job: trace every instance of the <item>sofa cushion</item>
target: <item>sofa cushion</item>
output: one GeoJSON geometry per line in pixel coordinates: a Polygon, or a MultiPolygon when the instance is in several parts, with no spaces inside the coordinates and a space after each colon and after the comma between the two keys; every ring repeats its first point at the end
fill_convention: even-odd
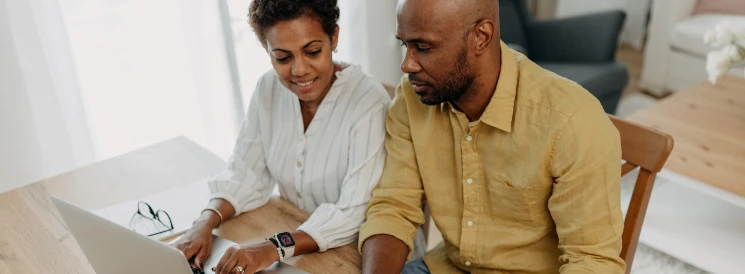
{"type": "Polygon", "coordinates": [[[743,4],[742,0],[699,0],[694,10],[693,14],[715,13],[734,14],[745,15],[745,4],[743,4]]]}
{"type": "Polygon", "coordinates": [[[715,26],[721,22],[728,22],[733,28],[745,28],[745,16],[740,15],[718,14],[703,14],[690,17],[676,24],[670,39],[671,46],[675,49],[686,52],[704,58],[707,53],[715,48],[705,44],[703,36],[706,32],[715,28],[715,26]]]}
{"type": "Polygon", "coordinates": [[[548,63],[540,62],[540,66],[561,76],[576,82],[589,91],[599,99],[608,113],[613,113],[618,100],[628,81],[628,74],[626,66],[622,63],[617,62],[596,64],[596,63],[589,64],[573,63],[548,63]]]}

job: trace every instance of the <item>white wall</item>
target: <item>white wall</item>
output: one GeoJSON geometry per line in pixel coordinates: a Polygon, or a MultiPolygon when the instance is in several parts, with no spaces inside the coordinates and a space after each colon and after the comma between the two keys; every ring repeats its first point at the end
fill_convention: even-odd
{"type": "Polygon", "coordinates": [[[559,0],[557,4],[557,17],[561,18],[578,15],[591,13],[601,11],[605,11],[615,9],[623,9],[626,4],[626,0],[559,0]]]}

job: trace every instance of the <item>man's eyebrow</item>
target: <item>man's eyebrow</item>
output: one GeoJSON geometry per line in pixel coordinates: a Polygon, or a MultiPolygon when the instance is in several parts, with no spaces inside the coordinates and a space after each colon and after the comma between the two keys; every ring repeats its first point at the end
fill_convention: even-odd
{"type": "Polygon", "coordinates": [[[432,42],[419,38],[410,39],[405,41],[398,36],[396,34],[395,38],[400,41],[408,43],[430,43],[432,42]]]}

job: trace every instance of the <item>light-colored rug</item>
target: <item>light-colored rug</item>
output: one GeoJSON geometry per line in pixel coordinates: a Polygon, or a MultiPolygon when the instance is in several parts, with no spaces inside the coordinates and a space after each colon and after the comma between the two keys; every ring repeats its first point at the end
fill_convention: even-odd
{"type": "MultiPolygon", "coordinates": [[[[639,243],[634,260],[631,273],[636,274],[697,274],[708,273],[689,264],[646,245],[642,243],[639,243]]],[[[634,185],[635,180],[638,175],[638,169],[624,176],[621,181],[621,192],[622,197],[630,198],[634,185]]],[[[661,186],[672,182],[660,173],[655,182],[655,187],[661,186]]]]}
{"type": "Polygon", "coordinates": [[[657,250],[643,244],[639,244],[634,260],[631,273],[636,274],[703,274],[708,273],[697,268],[677,259],[657,250]]]}
{"type": "Polygon", "coordinates": [[[648,107],[658,102],[658,100],[650,96],[640,93],[636,93],[624,97],[620,101],[615,115],[622,118],[627,117],[631,114],[637,111],[648,107]]]}

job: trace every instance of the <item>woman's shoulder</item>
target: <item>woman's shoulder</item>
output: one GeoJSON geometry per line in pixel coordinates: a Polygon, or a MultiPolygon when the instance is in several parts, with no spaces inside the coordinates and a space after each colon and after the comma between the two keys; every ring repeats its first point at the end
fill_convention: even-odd
{"type": "Polygon", "coordinates": [[[341,71],[337,72],[337,81],[344,81],[343,87],[348,92],[352,92],[351,101],[362,100],[385,104],[390,104],[391,99],[381,81],[374,77],[364,72],[359,65],[342,63],[345,68],[341,71]]]}

